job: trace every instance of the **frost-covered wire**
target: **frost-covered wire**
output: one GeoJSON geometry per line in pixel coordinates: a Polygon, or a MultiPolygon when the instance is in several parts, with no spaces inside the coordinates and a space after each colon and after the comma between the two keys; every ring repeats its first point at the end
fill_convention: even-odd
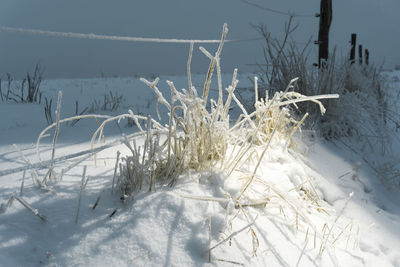
{"type": "Polygon", "coordinates": [[[84,39],[105,40],[119,41],[140,42],[166,43],[219,43],[221,40],[200,40],[182,39],[168,38],[170,39],[156,38],[133,37],[125,36],[106,35],[102,35],[91,33],[87,34],[83,33],[63,32],[54,31],[50,31],[30,29],[9,27],[0,26],[0,32],[22,33],[23,34],[37,35],[57,37],[72,38],[84,39]]]}

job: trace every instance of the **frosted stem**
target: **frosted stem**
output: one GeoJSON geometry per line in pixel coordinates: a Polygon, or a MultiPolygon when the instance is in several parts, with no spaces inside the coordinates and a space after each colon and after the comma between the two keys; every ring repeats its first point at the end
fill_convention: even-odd
{"type": "Polygon", "coordinates": [[[32,212],[35,216],[39,217],[43,222],[46,222],[46,217],[41,215],[38,211],[37,209],[32,208],[32,206],[26,202],[26,201],[19,197],[15,195],[12,197],[17,200],[19,202],[27,209],[32,212]]]}
{"type": "Polygon", "coordinates": [[[119,161],[120,153],[121,155],[120,151],[117,151],[117,157],[114,170],[112,185],[112,193],[114,193],[114,188],[115,180],[117,172],[118,165],[119,161]]]}
{"type": "Polygon", "coordinates": [[[252,222],[246,226],[235,232],[234,232],[231,234],[226,238],[215,245],[203,253],[204,254],[211,252],[211,251],[224,243],[229,240],[233,237],[247,229],[252,226],[255,222],[254,221],[252,222]]]}
{"type": "Polygon", "coordinates": [[[83,172],[82,177],[80,191],[77,210],[75,221],[75,224],[79,223],[78,222],[79,215],[80,209],[81,200],[83,193],[84,190],[89,179],[88,177],[85,182],[85,179],[87,166],[84,166],[83,168],[83,172]]]}
{"type": "Polygon", "coordinates": [[[189,54],[187,64],[187,71],[188,81],[189,91],[192,96],[194,96],[193,88],[192,88],[191,71],[191,65],[192,57],[194,46],[194,42],[192,42],[190,43],[189,54]]]}
{"type": "Polygon", "coordinates": [[[60,124],[60,115],[61,105],[62,95],[62,91],[59,91],[58,94],[57,106],[56,113],[56,127],[53,139],[52,150],[50,166],[49,171],[49,180],[51,180],[54,166],[55,151],[56,147],[56,142],[58,137],[60,124]]]}

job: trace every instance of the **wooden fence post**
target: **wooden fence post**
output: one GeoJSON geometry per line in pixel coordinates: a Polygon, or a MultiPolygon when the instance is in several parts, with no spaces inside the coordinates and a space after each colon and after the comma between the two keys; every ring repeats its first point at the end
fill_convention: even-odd
{"type": "Polygon", "coordinates": [[[351,33],[351,45],[350,58],[350,62],[352,65],[355,61],[355,57],[356,41],[357,36],[354,32],[352,35],[351,33]]]}
{"type": "Polygon", "coordinates": [[[363,63],[363,46],[360,44],[358,48],[359,48],[358,54],[359,52],[359,64],[362,65],[363,63]]]}
{"type": "Polygon", "coordinates": [[[368,49],[365,49],[365,61],[366,65],[369,65],[369,56],[370,54],[368,49]]]}
{"type": "Polygon", "coordinates": [[[332,0],[321,0],[320,9],[320,15],[319,30],[318,39],[319,49],[318,64],[319,68],[324,67],[326,67],[326,63],[322,63],[322,60],[326,61],[328,59],[329,55],[329,32],[332,20],[332,0]]]}

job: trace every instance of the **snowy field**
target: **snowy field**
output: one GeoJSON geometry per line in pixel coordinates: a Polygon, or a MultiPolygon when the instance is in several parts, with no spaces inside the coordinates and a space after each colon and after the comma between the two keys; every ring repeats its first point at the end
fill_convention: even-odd
{"type": "MultiPolygon", "coordinates": [[[[117,151],[126,156],[130,150],[118,142],[123,134],[130,135],[138,130],[125,120],[106,126],[105,137],[97,147],[107,144],[116,144],[98,153],[96,159],[87,155],[56,161],[54,171],[59,174],[63,173],[62,180],[45,188],[38,188],[33,181],[30,170],[26,171],[24,180],[22,171],[8,172],[39,162],[36,141],[41,131],[47,126],[43,104],[19,104],[0,101],[0,202],[3,211],[0,215],[0,266],[7,266],[237,266],[400,266],[400,195],[398,189],[389,189],[382,184],[359,156],[338,142],[322,140],[312,132],[304,131],[296,136],[296,151],[284,149],[286,140],[273,141],[260,167],[260,184],[264,183],[264,187],[254,185],[250,190],[258,204],[240,207],[234,206],[228,197],[238,195],[244,179],[238,172],[229,177],[216,169],[205,173],[188,172],[181,176],[174,187],[157,185],[155,192],[140,191],[122,202],[118,192],[111,193],[117,151]],[[308,181],[313,184],[317,198],[312,201],[307,197],[309,192],[301,186],[308,181]],[[80,193],[83,166],[87,166],[88,181],[85,189],[80,193]],[[27,203],[46,219],[35,216],[17,200],[27,203]],[[304,203],[304,215],[293,203],[304,203]],[[271,197],[260,199],[268,190],[272,190],[271,197]],[[6,205],[12,195],[19,198],[6,205]],[[75,163],[79,163],[74,168],[68,169],[75,163]],[[246,212],[238,213],[244,207],[246,212]]],[[[59,90],[63,91],[61,119],[81,113],[87,107],[92,113],[114,115],[125,113],[129,108],[136,114],[156,116],[154,93],[136,77],[62,80],[45,80],[41,87],[42,94],[55,101],[59,90]],[[115,98],[123,96],[116,108],[104,104],[105,95],[111,98],[110,91],[115,98]]],[[[95,119],[84,119],[73,124],[69,123],[61,125],[55,153],[57,158],[90,149],[90,140],[98,125],[95,119]]],[[[177,88],[187,87],[187,78],[177,76],[161,77],[160,88],[167,96],[170,92],[165,80],[174,81],[177,88]]],[[[42,140],[39,151],[42,162],[50,159],[53,134],[50,130],[50,135],[42,140]]],[[[393,95],[400,93],[400,72],[387,73],[393,95]]],[[[246,75],[239,76],[239,93],[244,97],[250,84],[246,75]]],[[[193,84],[201,89],[204,75],[193,75],[193,84]]],[[[169,121],[166,111],[159,107],[163,125],[169,121]]],[[[224,87],[231,82],[231,75],[223,75],[224,87]]],[[[37,169],[38,176],[43,177],[48,169],[37,169]]],[[[216,98],[215,89],[210,96],[216,98]]],[[[137,144],[145,142],[139,138],[137,144]]]]}

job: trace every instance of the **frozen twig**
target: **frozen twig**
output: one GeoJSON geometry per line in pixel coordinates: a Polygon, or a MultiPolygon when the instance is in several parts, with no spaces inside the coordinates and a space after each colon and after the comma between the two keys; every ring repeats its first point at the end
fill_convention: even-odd
{"type": "Polygon", "coordinates": [[[213,250],[214,249],[226,242],[238,234],[242,232],[252,226],[255,222],[254,220],[253,222],[252,222],[246,226],[237,231],[234,232],[227,237],[226,238],[204,252],[203,255],[207,254],[213,250]]]}
{"type": "Polygon", "coordinates": [[[8,199],[7,203],[4,204],[4,203],[1,204],[0,209],[0,213],[5,213],[9,207],[11,207],[12,204],[14,200],[14,196],[13,195],[8,199]]]}
{"type": "MultiPolygon", "coordinates": [[[[31,169],[31,177],[34,185],[40,186],[40,182],[38,178],[38,175],[36,171],[29,160],[25,157],[23,153],[16,144],[13,144],[14,148],[18,151],[22,160],[27,166],[26,166],[20,170],[24,170],[31,169]]],[[[1,172],[0,174],[1,176],[1,172]]]]}
{"type": "Polygon", "coordinates": [[[296,264],[296,267],[298,267],[300,263],[301,259],[304,254],[306,248],[308,244],[308,241],[306,241],[304,246],[302,250],[300,255],[296,264]]]}
{"type": "Polygon", "coordinates": [[[20,189],[20,196],[22,197],[23,196],[23,192],[24,184],[25,180],[26,170],[24,170],[23,175],[23,176],[20,189]]]}
{"type": "Polygon", "coordinates": [[[259,100],[258,91],[258,77],[255,76],[254,78],[254,82],[255,98],[255,106],[256,104],[259,100]]]}
{"type": "Polygon", "coordinates": [[[228,32],[228,28],[226,22],[223,27],[223,29],[220,43],[216,53],[212,60],[211,60],[204,85],[203,92],[203,99],[206,103],[207,101],[208,95],[211,82],[212,75],[218,59],[219,59],[220,55],[222,49],[228,32]]]}
{"type": "Polygon", "coordinates": [[[110,218],[114,216],[118,210],[117,208],[115,209],[114,209],[112,213],[108,216],[110,218]]]}
{"type": "Polygon", "coordinates": [[[300,127],[304,122],[305,120],[309,115],[309,113],[306,113],[296,126],[294,127],[293,128],[289,135],[288,136],[285,147],[287,147],[288,146],[291,139],[294,134],[300,127]]]}
{"type": "MultiPolygon", "coordinates": [[[[325,94],[327,95],[308,96],[302,96],[301,98],[293,99],[281,102],[279,102],[276,106],[285,106],[296,103],[309,101],[314,102],[319,105],[321,113],[322,114],[324,114],[326,110],[323,106],[321,102],[317,101],[320,99],[332,99],[339,98],[339,95],[337,94],[325,94]]],[[[276,105],[272,106],[274,107],[276,105]]]]}
{"type": "Polygon", "coordinates": [[[209,246],[208,261],[210,264],[211,260],[211,216],[208,216],[208,248],[209,246]]]}
{"type": "MultiPolygon", "coordinates": [[[[112,147],[121,142],[120,139],[110,143],[96,148],[84,150],[79,152],[59,157],[54,159],[54,163],[59,162],[65,161],[71,159],[85,155],[90,154],[89,156],[77,162],[80,163],[89,157],[93,156],[93,155],[111,147],[112,147]]],[[[26,170],[33,170],[31,169],[38,170],[47,169],[50,165],[50,160],[34,163],[23,161],[28,165],[21,167],[0,171],[0,176],[3,176],[19,172],[26,170]]],[[[133,138],[142,135],[141,131],[127,136],[127,138],[133,138]]],[[[73,164],[68,167],[64,169],[64,174],[72,168],[77,166],[73,164]]],[[[16,149],[20,152],[18,148],[16,149]]]]}
{"type": "Polygon", "coordinates": [[[96,152],[92,152],[94,153],[90,153],[89,155],[84,155],[86,156],[82,158],[71,164],[65,168],[64,167],[61,171],[60,179],[62,179],[64,175],[72,169],[77,166],[81,163],[88,159],[96,154],[96,152]]]}
{"type": "Polygon", "coordinates": [[[92,210],[95,210],[98,205],[99,202],[101,198],[101,195],[99,195],[95,202],[95,203],[92,208],[92,210]]]}
{"type": "Polygon", "coordinates": [[[238,201],[250,185],[252,182],[263,159],[265,154],[269,147],[272,139],[274,136],[277,130],[277,127],[281,119],[283,112],[281,111],[279,116],[275,123],[274,128],[264,149],[253,171],[253,173],[251,177],[244,187],[243,188],[236,199],[236,201],[238,201]]]}
{"type": "Polygon", "coordinates": [[[245,266],[245,264],[238,262],[230,260],[222,259],[218,258],[214,258],[215,261],[218,261],[230,264],[236,265],[245,266]]]}
{"type": "Polygon", "coordinates": [[[80,191],[77,210],[75,221],[75,224],[79,223],[78,222],[79,215],[80,209],[81,200],[83,193],[84,190],[89,179],[89,176],[85,181],[86,173],[87,166],[84,166],[83,168],[83,172],[82,177],[80,191]]]}
{"type": "Polygon", "coordinates": [[[334,221],[334,223],[329,229],[329,231],[324,241],[321,245],[320,247],[319,256],[322,256],[322,254],[327,246],[327,244],[329,237],[330,237],[333,230],[339,218],[340,218],[354,194],[354,192],[351,192],[346,200],[344,205],[340,212],[337,215],[334,221]]]}
{"type": "Polygon", "coordinates": [[[211,197],[205,196],[195,196],[183,195],[179,195],[183,198],[191,199],[196,200],[208,201],[221,202],[228,202],[229,200],[230,199],[224,198],[211,197]]]}
{"type": "MultiPolygon", "coordinates": [[[[66,122],[72,121],[77,119],[94,118],[96,119],[101,118],[108,119],[106,118],[111,118],[111,116],[105,115],[88,114],[86,115],[82,115],[70,117],[59,121],[59,124],[66,122]]],[[[51,129],[55,127],[56,127],[57,123],[55,122],[47,127],[40,133],[36,143],[36,152],[40,161],[41,161],[40,152],[40,143],[41,139],[42,139],[48,135],[46,133],[51,129]]]]}
{"type": "Polygon", "coordinates": [[[192,96],[194,95],[192,86],[193,88],[191,77],[191,65],[193,50],[194,46],[194,42],[191,42],[190,44],[188,60],[187,61],[187,72],[189,91],[192,96]]]}
{"type": "Polygon", "coordinates": [[[14,198],[19,202],[27,209],[32,212],[35,216],[39,217],[43,222],[46,222],[46,217],[41,215],[38,211],[37,209],[32,208],[32,206],[26,202],[26,201],[19,197],[15,195],[13,195],[13,199],[14,198]]]}
{"type": "MultiPolygon", "coordinates": [[[[53,138],[52,149],[51,159],[49,171],[49,180],[53,179],[52,178],[53,171],[54,165],[55,152],[56,146],[56,142],[58,137],[60,124],[60,117],[61,105],[62,95],[62,91],[59,91],[58,94],[57,106],[56,113],[56,126],[54,136],[53,138]]],[[[45,180],[44,183],[46,182],[45,180]]]]}
{"type": "Polygon", "coordinates": [[[112,193],[114,193],[114,190],[115,180],[117,172],[118,166],[120,155],[121,154],[120,151],[117,151],[117,157],[114,170],[112,185],[112,193]]]}

